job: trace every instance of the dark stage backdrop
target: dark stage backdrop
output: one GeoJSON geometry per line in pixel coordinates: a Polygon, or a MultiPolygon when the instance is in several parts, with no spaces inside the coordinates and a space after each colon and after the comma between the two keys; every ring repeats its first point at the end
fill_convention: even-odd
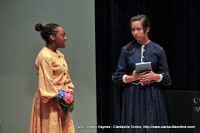
{"type": "MultiPolygon", "coordinates": [[[[112,74],[116,68],[121,48],[133,39],[130,31],[129,22],[130,18],[138,14],[144,14],[148,15],[151,21],[151,30],[150,39],[159,44],[165,49],[172,81],[172,86],[164,88],[169,91],[177,90],[182,91],[199,91],[200,81],[200,49],[198,45],[200,45],[200,4],[199,0],[164,0],[160,1],[156,0],[95,0],[95,17],[96,39],[96,59],[97,91],[97,125],[120,125],[121,101],[121,91],[119,87],[114,85],[111,79],[112,74]]],[[[98,128],[98,133],[119,133],[119,130],[106,128],[106,129],[98,128]]]]}

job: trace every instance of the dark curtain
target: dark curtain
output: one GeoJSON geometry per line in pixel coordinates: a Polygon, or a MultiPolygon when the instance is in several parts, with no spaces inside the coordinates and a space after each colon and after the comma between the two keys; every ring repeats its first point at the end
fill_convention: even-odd
{"type": "MultiPolygon", "coordinates": [[[[160,1],[156,0],[95,0],[95,25],[96,33],[96,62],[97,96],[97,123],[99,126],[120,125],[121,105],[121,89],[112,82],[111,77],[116,68],[121,48],[133,39],[130,30],[129,21],[131,17],[140,14],[144,14],[148,15],[151,21],[151,28],[150,39],[159,44],[164,48],[167,56],[169,68],[172,80],[172,85],[164,89],[169,90],[199,91],[200,84],[199,80],[200,70],[200,54],[198,45],[200,45],[200,32],[199,34],[200,26],[200,4],[199,0],[164,0],[160,1]]],[[[119,130],[106,128],[105,129],[98,127],[98,133],[119,133],[119,130]]]]}

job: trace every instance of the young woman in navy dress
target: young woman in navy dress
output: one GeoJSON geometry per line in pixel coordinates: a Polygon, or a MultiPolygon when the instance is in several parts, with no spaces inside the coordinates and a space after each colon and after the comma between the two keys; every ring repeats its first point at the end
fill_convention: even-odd
{"type": "Polygon", "coordinates": [[[168,123],[163,92],[163,86],[167,86],[171,85],[171,80],[170,75],[168,70],[168,66],[165,52],[163,48],[159,45],[149,39],[148,34],[150,30],[150,21],[146,15],[138,15],[131,18],[130,22],[132,34],[135,41],[128,44],[122,48],[116,71],[113,73],[112,78],[115,83],[119,85],[123,88],[122,115],[122,126],[129,126],[129,128],[122,128],[122,133],[168,133],[168,129],[163,126],[168,126],[168,123]],[[134,64],[142,62],[151,62],[152,70],[150,71],[145,71],[140,73],[136,73],[135,70],[136,66],[134,64]]]}

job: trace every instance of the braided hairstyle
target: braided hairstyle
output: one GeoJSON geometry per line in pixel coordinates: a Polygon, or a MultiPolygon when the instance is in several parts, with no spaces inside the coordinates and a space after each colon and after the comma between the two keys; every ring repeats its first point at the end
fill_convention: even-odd
{"type": "Polygon", "coordinates": [[[35,25],[35,30],[39,32],[40,32],[40,34],[43,40],[48,44],[49,43],[49,39],[50,35],[55,35],[57,31],[57,27],[59,27],[59,25],[54,23],[51,23],[47,24],[44,26],[40,23],[39,23],[35,25]]]}

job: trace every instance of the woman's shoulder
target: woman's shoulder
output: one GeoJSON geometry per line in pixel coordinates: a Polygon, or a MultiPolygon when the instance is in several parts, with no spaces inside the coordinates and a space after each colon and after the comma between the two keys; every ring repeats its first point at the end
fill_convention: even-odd
{"type": "Polygon", "coordinates": [[[157,53],[159,55],[163,55],[164,52],[165,54],[165,52],[164,48],[160,45],[156,43],[151,41],[150,44],[150,48],[153,53],[157,53]]]}
{"type": "Polygon", "coordinates": [[[43,58],[52,58],[53,54],[52,56],[52,53],[47,47],[43,47],[38,54],[38,57],[43,58]]]}
{"type": "Polygon", "coordinates": [[[57,50],[56,52],[51,51],[51,50],[46,47],[43,47],[38,54],[36,58],[36,61],[39,62],[43,61],[44,60],[48,62],[53,62],[59,58],[62,58],[63,54],[57,50]]]}
{"type": "Polygon", "coordinates": [[[153,48],[154,49],[159,50],[163,50],[163,47],[157,43],[156,43],[152,41],[150,41],[151,48],[152,46],[153,48]]]}
{"type": "Polygon", "coordinates": [[[132,41],[128,43],[121,48],[122,51],[129,51],[132,47],[133,49],[133,47],[135,43],[135,41],[132,41]]]}

